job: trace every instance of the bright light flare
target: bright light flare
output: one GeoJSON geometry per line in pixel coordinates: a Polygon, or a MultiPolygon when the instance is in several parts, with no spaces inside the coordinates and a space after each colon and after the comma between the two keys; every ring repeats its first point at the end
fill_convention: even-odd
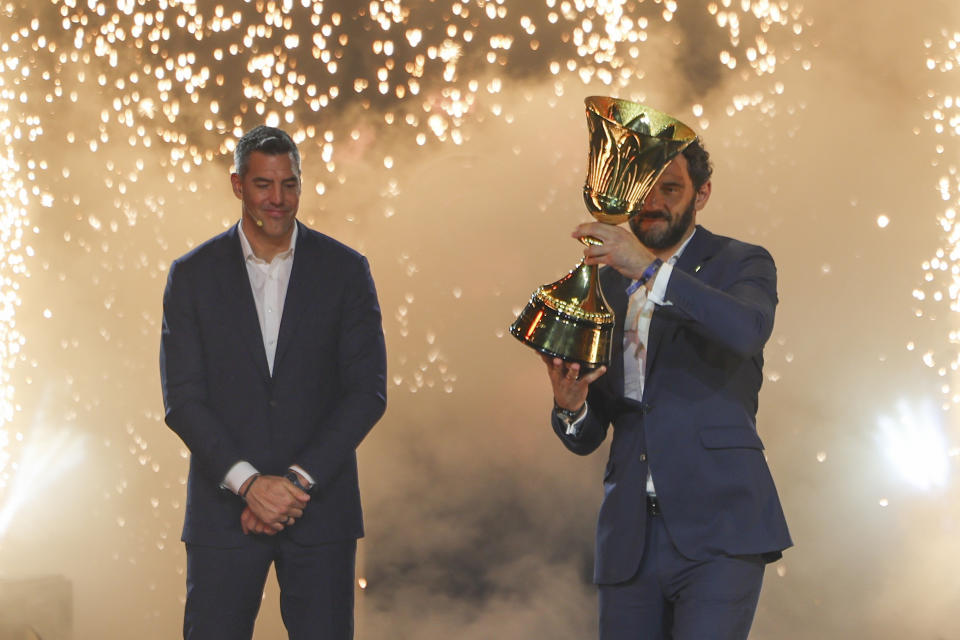
{"type": "Polygon", "coordinates": [[[44,490],[55,484],[66,473],[70,471],[83,459],[85,451],[84,437],[73,430],[65,428],[55,429],[41,428],[34,430],[28,435],[20,452],[18,464],[9,487],[4,494],[0,509],[0,540],[5,535],[19,510],[42,495],[44,490]]]}
{"type": "Polygon", "coordinates": [[[897,405],[897,418],[883,415],[878,418],[877,442],[903,481],[920,490],[929,490],[946,485],[949,473],[949,449],[943,433],[942,415],[930,401],[918,407],[912,407],[902,399],[897,405]]]}

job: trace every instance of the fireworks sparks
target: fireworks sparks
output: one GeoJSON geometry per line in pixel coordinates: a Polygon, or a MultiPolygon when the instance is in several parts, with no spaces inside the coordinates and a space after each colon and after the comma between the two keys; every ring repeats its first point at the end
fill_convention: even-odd
{"type": "MultiPolygon", "coordinates": [[[[330,108],[340,111],[358,103],[364,110],[396,111],[396,123],[443,140],[463,140],[455,136],[464,118],[483,103],[481,96],[498,93],[512,61],[522,50],[523,64],[548,69],[556,76],[562,68],[585,83],[597,79],[615,89],[644,74],[635,61],[653,23],[670,23],[678,12],[676,2],[627,3],[601,0],[548,1],[534,13],[517,15],[503,2],[450,3],[448,7],[410,9],[389,0],[371,2],[346,14],[326,9],[329,2],[256,1],[229,12],[221,4],[205,15],[193,2],[120,2],[112,12],[104,2],[79,3],[52,1],[33,10],[6,5],[12,21],[24,23],[5,44],[4,66],[12,97],[27,105],[40,94],[46,103],[76,102],[85,85],[95,84],[112,108],[102,110],[98,134],[81,135],[92,148],[124,134],[131,145],[148,147],[159,140],[171,147],[171,165],[183,168],[229,152],[230,143],[255,121],[293,126],[301,141],[315,137],[318,131],[299,126],[312,113],[330,108]],[[198,137],[189,127],[198,122],[214,137],[198,137]]],[[[708,6],[719,28],[729,31],[730,47],[719,53],[719,61],[732,69],[745,62],[759,75],[773,73],[778,60],[789,59],[797,45],[778,54],[768,40],[773,27],[783,27],[798,35],[803,32],[802,11],[783,2],[739,2],[735,7],[727,0],[708,6]]]]}
{"type": "MultiPolygon", "coordinates": [[[[475,364],[460,356],[453,335],[475,309],[506,304],[476,282],[451,268],[437,278],[439,258],[407,242],[410,193],[429,188],[429,165],[413,167],[413,159],[435,157],[460,161],[480,147],[480,135],[513,127],[497,161],[517,172],[538,164],[558,176],[547,192],[531,194],[525,206],[542,217],[562,208],[582,178],[582,167],[567,148],[533,151],[515,125],[531,111],[569,105],[588,92],[615,95],[674,110],[724,150],[718,158],[761,156],[754,181],[774,194],[784,179],[772,170],[790,159],[779,135],[800,138],[809,133],[798,114],[816,92],[796,80],[820,62],[812,14],[798,1],[732,0],[686,3],[673,0],[368,0],[357,3],[333,0],[1,0],[0,11],[6,27],[0,35],[0,370],[0,516],[11,513],[42,486],[30,483],[39,453],[60,451],[56,465],[107,456],[106,480],[80,467],[117,538],[109,544],[115,561],[173,572],[187,454],[163,428],[154,384],[159,295],[169,259],[205,239],[210,228],[235,222],[235,211],[223,202],[224,175],[239,135],[262,122],[289,129],[306,157],[304,194],[321,203],[342,202],[365,190],[354,206],[321,212],[361,238],[372,228],[396,244],[372,261],[381,291],[390,355],[390,388],[398,405],[423,399],[465,406],[475,364]],[[49,426],[70,432],[97,431],[84,447],[61,446],[24,415],[44,392],[49,426]]],[[[937,136],[929,150],[942,207],[934,210],[943,242],[924,262],[916,283],[894,296],[894,305],[913,289],[912,307],[937,334],[916,330],[892,346],[932,374],[945,407],[960,402],[953,377],[960,361],[960,330],[928,323],[937,313],[942,324],[960,309],[960,179],[955,164],[955,137],[960,131],[960,93],[930,90],[916,132],[937,136]]],[[[881,423],[883,450],[898,451],[924,440],[898,468],[924,488],[944,485],[943,465],[956,462],[955,446],[944,461],[943,442],[899,418],[881,423]]],[[[943,88],[960,67],[960,34],[949,31],[910,45],[921,50],[917,69],[943,88]]],[[[779,337],[768,349],[767,391],[783,392],[810,359],[805,348],[779,337]]],[[[889,242],[909,225],[896,200],[867,213],[869,230],[889,242]]],[[[832,292],[849,276],[845,256],[830,254],[807,265],[817,285],[832,292]]],[[[851,465],[843,448],[826,440],[803,458],[823,475],[851,465]]],[[[869,499],[895,513],[904,503],[892,492],[869,499]]],[[[507,340],[501,327],[476,323],[466,331],[507,340]]],[[[749,227],[747,235],[782,242],[766,234],[774,214],[749,227]]],[[[451,228],[456,205],[443,204],[443,232],[451,228]]],[[[784,259],[784,287],[796,277],[784,259]]],[[[795,310],[784,304],[781,328],[795,310]]],[[[18,522],[6,516],[12,541],[18,522]]],[[[573,113],[570,130],[583,126],[573,113]]]]}
{"type": "MultiPolygon", "coordinates": [[[[30,201],[31,192],[27,187],[9,141],[20,138],[21,129],[8,119],[8,104],[0,101],[0,134],[7,142],[4,153],[0,155],[0,234],[0,491],[6,488],[10,480],[8,465],[10,461],[11,435],[7,427],[14,417],[14,388],[11,382],[11,370],[21,358],[21,348],[25,343],[25,338],[16,326],[16,312],[21,303],[19,292],[21,280],[28,276],[25,259],[33,254],[31,247],[25,244],[25,232],[27,224],[27,206],[30,201]]],[[[35,164],[25,171],[28,181],[34,174],[35,164]]],[[[18,433],[12,439],[22,441],[22,434],[18,433]]]]}
{"type": "MultiPolygon", "coordinates": [[[[502,0],[349,3],[300,0],[251,0],[231,5],[185,0],[21,0],[0,5],[10,29],[0,36],[0,171],[2,175],[0,245],[0,514],[7,518],[36,495],[22,488],[38,451],[56,452],[38,430],[15,430],[17,381],[28,384],[35,367],[63,397],[43,419],[52,427],[81,432],[92,424],[102,431],[102,447],[57,448],[59,466],[111,450],[116,473],[97,487],[122,542],[112,542],[113,559],[141,563],[171,547],[182,509],[182,457],[163,455],[162,420],[153,388],[137,397],[152,361],[121,352],[132,340],[155,346],[160,327],[155,304],[140,307],[124,298],[125,287],[161,289],[169,258],[204,238],[171,236],[167,225],[195,213],[225,226],[235,221],[231,213],[192,212],[198,200],[213,189],[211,176],[224,174],[239,136],[263,122],[290,130],[313,170],[305,175],[304,192],[335,199],[356,178],[359,158],[376,203],[341,213],[344,220],[362,225],[364,216],[395,225],[404,216],[398,198],[408,187],[404,164],[413,154],[469,144],[476,124],[493,119],[510,126],[517,95],[532,84],[545,84],[548,108],[562,95],[596,90],[641,100],[639,81],[651,73],[664,47],[685,48],[688,18],[673,1],[543,0],[539,3],[502,0]],[[19,293],[29,276],[51,288],[24,304],[19,293]],[[150,475],[151,494],[139,500],[131,489],[144,474],[150,475]],[[105,389],[131,402],[108,409],[100,403],[105,389]],[[91,361],[114,363],[113,371],[90,371],[91,361]],[[33,321],[50,340],[37,340],[25,320],[33,321]]],[[[713,111],[698,98],[690,111],[703,129],[711,120],[770,110],[784,88],[773,74],[803,47],[798,35],[810,23],[800,10],[756,2],[718,3],[715,25],[701,6],[695,9],[723,48],[703,57],[722,74],[745,85],[727,108],[713,111]]],[[[393,263],[402,294],[383,315],[391,347],[391,391],[407,394],[456,394],[464,365],[450,355],[450,330],[431,315],[426,257],[400,245],[393,263]]],[[[461,310],[481,299],[475,284],[453,278],[442,295],[461,310]]],[[[554,189],[539,207],[544,211],[560,197],[554,189]]],[[[523,155],[520,145],[511,145],[506,155],[523,155]]]]}
{"type": "MultiPolygon", "coordinates": [[[[921,264],[923,284],[913,292],[915,300],[932,302],[934,316],[936,308],[946,303],[950,312],[960,312],[960,229],[957,225],[957,210],[960,205],[960,178],[957,164],[945,152],[948,140],[960,135],[960,95],[946,94],[929,89],[927,97],[931,106],[923,116],[938,140],[933,149],[933,164],[943,171],[936,186],[945,208],[936,218],[942,230],[943,244],[930,259],[921,264]]],[[[951,328],[948,332],[946,348],[924,351],[921,361],[945,380],[940,389],[944,399],[944,409],[960,403],[960,394],[948,378],[960,369],[960,332],[951,328]]],[[[928,39],[923,43],[927,53],[926,67],[930,72],[954,74],[960,69],[960,32],[952,33],[942,31],[938,40],[928,39]]],[[[930,309],[918,305],[914,313],[918,318],[926,316],[930,309]]],[[[887,226],[879,220],[880,226],[887,226]]]]}
{"type": "MultiPolygon", "coordinates": [[[[222,163],[244,130],[262,122],[287,128],[308,153],[317,153],[330,177],[306,186],[321,195],[344,184],[346,176],[336,159],[344,145],[364,143],[357,128],[348,136],[320,125],[329,115],[359,110],[370,115],[362,129],[375,139],[384,128],[397,129],[415,150],[435,143],[461,145],[468,139],[463,127],[470,117],[513,120],[498,98],[533,70],[556,77],[557,96],[570,84],[601,82],[614,94],[646,73],[638,62],[653,29],[671,29],[682,16],[674,0],[627,3],[615,0],[544,0],[538,7],[496,0],[408,5],[397,0],[376,0],[356,6],[318,0],[253,0],[231,7],[186,0],[8,2],[0,8],[11,28],[0,44],[0,124],[3,221],[0,233],[0,435],[7,443],[15,405],[10,373],[21,357],[25,340],[16,325],[20,283],[28,276],[30,221],[40,207],[86,222],[87,230],[64,231],[64,242],[107,254],[117,230],[163,214],[163,197],[150,193],[142,179],[159,149],[167,182],[180,192],[196,193],[204,187],[194,176],[208,163],[222,163]],[[113,213],[68,192],[79,162],[101,164],[103,185],[112,196],[113,213]],[[53,143],[74,151],[54,156],[44,152],[53,143]],[[124,149],[135,157],[121,166],[113,158],[124,149]]],[[[722,0],[706,9],[730,41],[716,57],[724,69],[766,76],[801,49],[798,37],[811,23],[799,7],[782,2],[722,0]],[[777,51],[772,44],[778,29],[793,41],[777,51]]],[[[439,348],[431,342],[424,362],[405,376],[410,392],[437,384],[450,393],[456,379],[439,348]]],[[[732,117],[744,109],[767,108],[780,89],[735,97],[725,114],[732,117]]],[[[127,265],[103,261],[104,270],[147,269],[154,278],[166,267],[139,254],[127,265]]],[[[1,444],[0,482],[6,481],[10,445],[1,444]]],[[[401,337],[408,337],[407,312],[396,314],[401,337]]],[[[704,129],[710,115],[697,103],[692,110],[704,129]]],[[[381,155],[386,172],[398,166],[394,153],[381,155]]],[[[389,192],[397,195],[401,187],[393,180],[389,192]]],[[[45,309],[45,317],[56,317],[56,309],[45,309]]],[[[99,334],[107,341],[112,332],[104,328],[99,334]]]]}

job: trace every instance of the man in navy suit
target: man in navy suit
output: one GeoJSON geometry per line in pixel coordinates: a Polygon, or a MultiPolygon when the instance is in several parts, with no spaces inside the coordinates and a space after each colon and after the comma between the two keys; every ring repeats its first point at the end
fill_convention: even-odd
{"type": "Polygon", "coordinates": [[[611,366],[583,372],[580,366],[544,356],[554,394],[553,428],[569,450],[585,456],[599,447],[612,423],[613,438],[603,482],[605,494],[598,521],[594,580],[599,586],[601,640],[730,640],[747,638],[759,597],[765,564],[778,558],[792,543],[754,422],[762,380],[763,348],[771,333],[777,301],[775,264],[766,249],[710,233],[695,221],[711,195],[711,168],[708,154],[697,140],[669,164],[627,229],[599,223],[581,224],[573,237],[594,236],[604,243],[584,250],[587,263],[604,265],[600,283],[616,315],[611,366]]]}
{"type": "Polygon", "coordinates": [[[379,306],[366,258],[346,246],[296,221],[301,189],[300,156],[294,141],[283,130],[260,126],[244,135],[236,145],[231,185],[242,206],[240,222],[172,263],[164,296],[160,365],[166,421],[191,451],[183,540],[187,550],[187,595],[184,619],[185,639],[250,639],[269,567],[273,562],[280,588],[281,615],[291,639],[352,639],[356,539],[364,535],[355,449],[386,409],[385,351],[379,306]]]}

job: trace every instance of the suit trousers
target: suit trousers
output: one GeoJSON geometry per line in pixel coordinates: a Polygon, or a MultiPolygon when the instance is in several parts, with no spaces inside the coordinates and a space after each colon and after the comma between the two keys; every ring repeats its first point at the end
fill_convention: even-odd
{"type": "Polygon", "coordinates": [[[184,618],[184,639],[189,640],[250,640],[270,565],[274,563],[279,586],[281,615],[290,640],[349,640],[353,638],[353,621],[356,539],[308,546],[296,544],[282,532],[272,536],[250,534],[246,545],[238,548],[218,548],[187,543],[187,594],[184,618]]]}
{"type": "Polygon", "coordinates": [[[760,594],[765,563],[761,555],[737,556],[719,556],[703,561],[691,560],[680,554],[672,542],[662,517],[648,514],[643,556],[637,573],[627,582],[599,586],[600,640],[745,640],[749,633],[760,594]]]}

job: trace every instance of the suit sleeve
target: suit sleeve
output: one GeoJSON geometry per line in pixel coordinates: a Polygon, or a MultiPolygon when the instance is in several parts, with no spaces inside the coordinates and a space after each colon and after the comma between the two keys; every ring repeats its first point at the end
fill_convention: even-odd
{"type": "Polygon", "coordinates": [[[567,426],[558,416],[555,411],[551,413],[551,424],[556,434],[567,449],[579,455],[587,455],[598,449],[606,437],[610,422],[609,399],[606,394],[601,391],[602,378],[592,384],[588,393],[587,404],[588,409],[580,424],[576,435],[566,434],[567,426]]]}
{"type": "Polygon", "coordinates": [[[189,449],[194,460],[206,474],[211,482],[220,483],[232,465],[242,458],[239,450],[227,428],[207,405],[207,378],[202,356],[203,352],[201,331],[197,319],[190,278],[181,272],[179,262],[174,262],[171,266],[163,298],[163,314],[159,363],[166,423],[182,440],[189,449]]]}
{"type": "Polygon", "coordinates": [[[361,258],[346,291],[339,328],[338,355],[341,395],[333,410],[326,415],[313,438],[293,462],[303,467],[315,481],[315,488],[322,491],[339,473],[344,464],[352,460],[356,449],[365,436],[384,413],[386,405],[386,356],[380,309],[373,281],[366,258],[361,258]]]}
{"type": "Polygon", "coordinates": [[[688,320],[700,334],[744,357],[750,357],[760,352],[772,333],[777,298],[776,287],[776,267],[770,254],[760,246],[740,245],[747,248],[737,260],[734,277],[719,289],[706,284],[695,276],[674,268],[664,297],[671,306],[661,308],[688,320]]]}

